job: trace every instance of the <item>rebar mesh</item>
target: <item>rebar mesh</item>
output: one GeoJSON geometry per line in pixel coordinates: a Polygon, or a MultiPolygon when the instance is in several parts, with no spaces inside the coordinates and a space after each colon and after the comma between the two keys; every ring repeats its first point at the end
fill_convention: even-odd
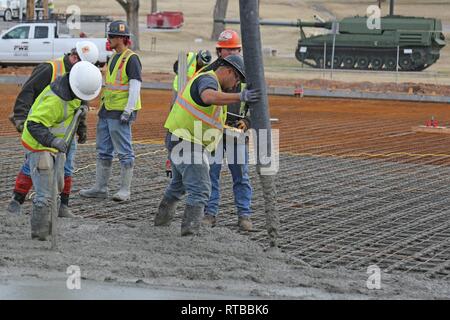
{"type": "MultiPolygon", "coordinates": [[[[411,126],[420,124],[430,115],[450,118],[447,105],[408,104],[335,100],[314,100],[286,98],[271,98],[272,116],[280,119],[274,126],[280,130],[280,171],[277,177],[278,202],[281,224],[279,243],[283,250],[315,267],[340,267],[363,270],[374,263],[387,272],[418,273],[431,277],[448,280],[450,276],[450,138],[445,135],[419,134],[411,132],[411,126]]],[[[166,112],[166,105],[152,105],[151,101],[134,128],[136,140],[134,146],[137,156],[133,187],[133,202],[121,204],[110,201],[82,200],[77,194],[78,190],[92,185],[95,175],[95,144],[79,146],[76,159],[76,170],[71,206],[74,213],[85,218],[100,219],[113,223],[151,222],[168,181],[165,176],[164,165],[167,154],[160,141],[164,133],[161,124],[166,112]]],[[[23,150],[16,134],[5,129],[0,138],[1,147],[0,178],[0,206],[5,207],[11,195],[15,177],[23,160],[23,150]]],[[[231,228],[238,231],[230,173],[223,168],[221,187],[221,199],[218,226],[231,228]]],[[[248,236],[264,245],[268,245],[264,217],[264,203],[255,170],[251,167],[251,179],[254,187],[253,206],[255,231],[248,236]]],[[[115,161],[110,186],[114,191],[118,186],[119,164],[115,161]]],[[[147,92],[147,96],[156,96],[159,100],[165,93],[170,100],[169,93],[147,92]]],[[[90,116],[90,125],[94,128],[95,117],[90,116]]],[[[24,211],[29,211],[30,204],[27,200],[24,211]]]]}

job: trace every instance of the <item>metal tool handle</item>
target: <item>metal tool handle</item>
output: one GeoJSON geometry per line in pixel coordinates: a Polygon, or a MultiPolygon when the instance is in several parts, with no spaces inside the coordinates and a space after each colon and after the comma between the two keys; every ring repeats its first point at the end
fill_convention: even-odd
{"type": "MultiPolygon", "coordinates": [[[[52,179],[49,181],[52,181],[52,196],[53,202],[51,216],[51,249],[55,251],[57,244],[57,226],[58,204],[57,198],[59,193],[61,192],[64,185],[64,164],[66,160],[66,154],[59,152],[57,152],[52,179]]],[[[66,153],[68,153],[77,130],[83,113],[87,112],[88,108],[86,105],[82,105],[76,112],[73,119],[65,133],[64,139],[68,145],[66,153]]]]}

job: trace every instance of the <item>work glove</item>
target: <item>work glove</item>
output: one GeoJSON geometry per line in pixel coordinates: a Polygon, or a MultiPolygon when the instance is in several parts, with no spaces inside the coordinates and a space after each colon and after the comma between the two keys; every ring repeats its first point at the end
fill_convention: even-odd
{"type": "Polygon", "coordinates": [[[87,132],[83,131],[77,133],[78,137],[78,142],[79,144],[83,144],[86,143],[87,139],[87,132]]]}
{"type": "Polygon", "coordinates": [[[83,110],[83,112],[80,116],[80,121],[77,130],[78,142],[79,144],[83,144],[86,143],[87,139],[87,127],[85,110],[83,110]]]}
{"type": "Polygon", "coordinates": [[[63,140],[65,139],[58,138],[55,138],[51,143],[51,147],[54,148],[63,153],[66,153],[68,148],[67,142],[63,140]]]}
{"type": "Polygon", "coordinates": [[[261,97],[261,91],[258,89],[244,89],[240,94],[240,101],[245,102],[254,103],[259,101],[261,97]]]}
{"type": "Polygon", "coordinates": [[[16,120],[14,121],[15,123],[15,127],[18,132],[21,133],[23,132],[25,120],[16,120]]]}
{"type": "Polygon", "coordinates": [[[19,133],[21,133],[23,132],[25,120],[16,120],[14,117],[14,113],[13,113],[8,116],[10,117],[8,117],[11,122],[19,133]]]}
{"type": "Polygon", "coordinates": [[[129,113],[125,111],[121,114],[120,119],[121,124],[128,124],[131,116],[131,113],[129,113]]]}
{"type": "Polygon", "coordinates": [[[247,120],[243,119],[242,119],[240,120],[239,120],[237,124],[237,128],[243,130],[243,131],[247,131],[249,128],[249,122],[247,120]]]}

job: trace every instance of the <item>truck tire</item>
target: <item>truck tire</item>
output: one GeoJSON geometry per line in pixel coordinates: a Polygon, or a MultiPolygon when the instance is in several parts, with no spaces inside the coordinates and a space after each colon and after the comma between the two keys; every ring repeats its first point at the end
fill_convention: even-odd
{"type": "Polygon", "coordinates": [[[4,18],[4,21],[12,21],[12,13],[10,9],[6,9],[8,10],[5,10],[3,18],[4,18]]]}

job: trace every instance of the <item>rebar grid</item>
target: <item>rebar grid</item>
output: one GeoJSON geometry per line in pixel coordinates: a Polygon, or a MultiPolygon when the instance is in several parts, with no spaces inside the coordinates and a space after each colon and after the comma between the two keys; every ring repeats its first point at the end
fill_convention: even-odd
{"type": "MultiPolygon", "coordinates": [[[[433,114],[441,121],[450,119],[450,112],[447,105],[405,104],[390,102],[282,98],[272,98],[271,116],[279,119],[273,127],[280,130],[280,171],[277,178],[278,203],[281,225],[279,244],[283,250],[315,267],[342,267],[364,271],[374,263],[387,272],[414,273],[446,280],[450,279],[450,162],[450,138],[446,135],[420,134],[412,132],[411,127],[421,124],[433,114]]],[[[165,100],[170,100],[170,94],[146,91],[147,103],[133,129],[135,140],[134,148],[137,156],[132,189],[132,202],[118,204],[110,200],[100,201],[79,198],[78,191],[94,184],[96,155],[94,144],[78,146],[73,191],[70,203],[74,213],[85,218],[98,219],[112,223],[151,223],[162,195],[169,181],[165,174],[166,150],[158,143],[164,135],[163,123],[167,110],[165,100]]],[[[10,198],[16,175],[23,161],[24,152],[16,133],[4,118],[0,131],[0,206],[5,207],[10,198]]],[[[217,226],[230,228],[238,232],[231,177],[227,169],[223,168],[221,186],[221,200],[217,226]]],[[[264,204],[258,178],[252,165],[250,172],[254,193],[252,206],[255,231],[248,234],[252,239],[268,246],[264,215],[264,204]]],[[[119,164],[115,160],[110,184],[111,194],[119,188],[119,164]]],[[[89,115],[89,137],[95,137],[96,116],[89,115]]],[[[30,200],[24,204],[24,212],[30,212],[30,200]]],[[[180,223],[181,204],[175,222],[180,223]]]]}
{"type": "MultiPolygon", "coordinates": [[[[450,187],[450,166],[435,164],[442,160],[438,157],[415,163],[404,163],[383,159],[369,159],[322,156],[298,156],[281,153],[280,170],[277,181],[279,211],[281,220],[280,245],[283,250],[315,267],[343,267],[351,269],[364,270],[374,263],[387,272],[419,273],[430,277],[449,280],[450,276],[450,187]]],[[[151,223],[160,199],[168,182],[164,170],[164,164],[167,154],[162,145],[136,143],[134,147],[137,155],[132,202],[119,204],[109,200],[103,201],[81,199],[77,194],[78,189],[90,186],[94,182],[95,172],[95,145],[79,146],[77,153],[77,169],[71,202],[72,211],[83,218],[100,219],[112,223],[151,223]]],[[[2,143],[1,156],[1,187],[0,205],[7,206],[15,176],[23,160],[23,154],[17,138],[0,138],[2,143]]],[[[238,231],[230,174],[223,169],[221,186],[222,196],[218,226],[231,228],[238,231]]],[[[253,219],[255,230],[248,236],[266,246],[267,236],[264,226],[264,207],[260,185],[254,184],[253,208],[255,212],[253,219]]],[[[111,191],[118,189],[119,166],[116,161],[113,166],[113,176],[110,182],[111,191]]],[[[253,166],[251,170],[251,181],[258,181],[253,166]]],[[[27,200],[24,210],[29,211],[31,203],[27,200]]],[[[179,213],[175,219],[178,224],[180,219],[179,213]]]]}

